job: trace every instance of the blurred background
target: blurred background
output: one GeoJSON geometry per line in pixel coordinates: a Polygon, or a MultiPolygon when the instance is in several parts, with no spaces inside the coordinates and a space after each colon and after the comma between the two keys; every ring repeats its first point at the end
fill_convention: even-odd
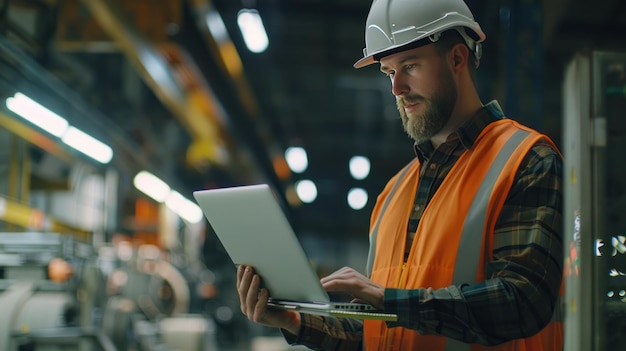
{"type": "MultiPolygon", "coordinates": [[[[388,179],[413,157],[412,142],[403,131],[388,80],[375,65],[358,70],[351,66],[363,55],[365,22],[371,1],[352,0],[0,0],[0,342],[2,350],[287,350],[278,332],[251,324],[241,315],[235,290],[235,267],[192,198],[195,190],[265,183],[271,186],[320,277],[346,265],[363,271],[368,247],[369,215],[378,194],[388,179]]],[[[506,115],[551,136],[573,163],[567,174],[573,206],[565,227],[592,234],[566,248],[572,283],[571,311],[572,343],[572,350],[605,350],[624,341],[614,336],[626,333],[626,326],[610,322],[609,316],[622,316],[621,307],[606,307],[607,301],[626,301],[624,277],[626,174],[620,152],[624,151],[626,81],[626,2],[619,0],[467,0],[469,6],[486,34],[477,82],[483,103],[498,99],[506,115]],[[578,280],[586,277],[595,283],[583,287],[578,280]]]]}

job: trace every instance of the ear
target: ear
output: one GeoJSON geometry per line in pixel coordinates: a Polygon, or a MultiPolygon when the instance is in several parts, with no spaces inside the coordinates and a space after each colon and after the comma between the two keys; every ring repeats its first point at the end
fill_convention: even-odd
{"type": "Polygon", "coordinates": [[[451,59],[451,69],[456,73],[457,73],[466,67],[469,57],[469,48],[465,45],[461,43],[457,43],[459,44],[454,45],[450,51],[451,59]]]}

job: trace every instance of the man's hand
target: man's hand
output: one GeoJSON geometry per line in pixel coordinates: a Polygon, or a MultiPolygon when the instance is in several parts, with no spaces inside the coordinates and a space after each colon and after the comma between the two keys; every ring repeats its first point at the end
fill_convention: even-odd
{"type": "Polygon", "coordinates": [[[350,267],[344,267],[328,276],[323,278],[320,280],[325,290],[330,291],[347,293],[352,296],[355,300],[368,303],[381,310],[384,308],[383,302],[384,298],[384,287],[381,286],[373,282],[366,277],[350,267]]]}
{"type": "Polygon", "coordinates": [[[254,273],[253,267],[240,265],[237,271],[237,286],[240,302],[241,310],[248,319],[254,322],[264,325],[284,329],[297,336],[300,328],[300,317],[298,313],[293,311],[287,311],[268,308],[268,302],[269,294],[268,290],[264,288],[260,288],[261,280],[260,276],[254,273]]]}

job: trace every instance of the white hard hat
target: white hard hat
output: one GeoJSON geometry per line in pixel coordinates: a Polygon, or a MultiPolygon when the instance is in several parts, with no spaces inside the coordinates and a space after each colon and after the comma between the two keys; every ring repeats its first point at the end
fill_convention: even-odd
{"type": "Polygon", "coordinates": [[[474,51],[477,60],[480,60],[480,42],[484,41],[486,37],[467,6],[463,0],[373,0],[366,23],[364,57],[354,64],[354,68],[360,68],[378,61],[378,56],[383,56],[389,52],[402,51],[405,45],[419,42],[423,39],[427,39],[424,44],[437,41],[442,32],[451,29],[456,29],[461,35],[470,49],[474,51]]]}

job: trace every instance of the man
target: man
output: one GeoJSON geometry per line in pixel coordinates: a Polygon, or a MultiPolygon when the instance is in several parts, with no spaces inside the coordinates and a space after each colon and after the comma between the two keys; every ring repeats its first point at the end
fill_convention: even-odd
{"type": "Polygon", "coordinates": [[[480,59],[480,44],[486,37],[462,0],[374,0],[367,20],[365,57],[354,64],[357,69],[379,61],[381,71],[389,77],[404,127],[414,141],[416,158],[391,179],[379,197],[371,217],[370,246],[367,277],[350,268],[344,268],[320,280],[326,290],[345,292],[386,312],[398,314],[398,322],[365,321],[304,315],[267,308],[268,291],[260,288],[261,277],[254,274],[253,267],[239,267],[238,288],[242,310],[252,322],[282,328],[288,342],[326,350],[508,350],[562,350],[562,326],[559,313],[563,255],[561,210],[562,204],[561,155],[550,139],[505,117],[496,101],[483,105],[475,88],[475,71],[480,59]]]}

